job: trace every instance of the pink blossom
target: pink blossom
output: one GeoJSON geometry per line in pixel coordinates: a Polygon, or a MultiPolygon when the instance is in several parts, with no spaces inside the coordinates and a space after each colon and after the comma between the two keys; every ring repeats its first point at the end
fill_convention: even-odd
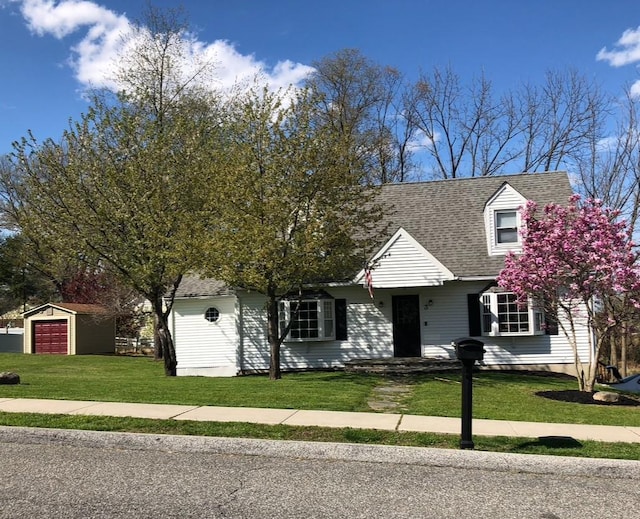
{"type": "Polygon", "coordinates": [[[538,206],[533,202],[527,202],[522,210],[522,253],[518,255],[511,253],[506,256],[504,268],[498,276],[498,284],[514,292],[520,301],[532,296],[540,300],[557,301],[559,290],[563,300],[588,302],[595,296],[605,296],[636,291],[640,285],[639,271],[636,265],[637,256],[626,221],[615,219],[619,212],[603,207],[602,201],[589,199],[581,203],[580,195],[572,195],[567,206],[551,204],[544,207],[543,214],[539,215],[538,206]]]}

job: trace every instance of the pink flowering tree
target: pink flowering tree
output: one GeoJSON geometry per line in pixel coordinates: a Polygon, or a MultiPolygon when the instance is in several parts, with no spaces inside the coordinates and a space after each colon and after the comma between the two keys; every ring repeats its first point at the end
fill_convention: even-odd
{"type": "Polygon", "coordinates": [[[542,308],[548,316],[553,316],[573,349],[575,369],[580,391],[593,391],[601,346],[610,329],[620,326],[626,317],[625,312],[621,312],[619,303],[622,298],[628,311],[636,311],[640,305],[637,296],[640,286],[640,276],[636,262],[637,257],[627,224],[618,218],[618,213],[603,207],[600,201],[589,199],[582,203],[579,195],[573,195],[567,206],[552,204],[545,207],[541,215],[536,203],[529,201],[522,210],[522,254],[507,254],[504,268],[498,276],[498,285],[515,293],[521,303],[530,301],[542,308]],[[578,353],[578,333],[584,323],[595,333],[588,333],[591,354],[589,359],[581,359],[578,353]],[[609,310],[613,309],[614,302],[618,303],[615,312],[609,310]]]}

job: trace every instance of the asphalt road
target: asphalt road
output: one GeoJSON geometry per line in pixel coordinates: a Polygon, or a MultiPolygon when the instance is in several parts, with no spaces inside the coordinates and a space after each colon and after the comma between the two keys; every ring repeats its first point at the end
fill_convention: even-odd
{"type": "Polygon", "coordinates": [[[573,519],[619,517],[640,518],[640,462],[598,460],[397,447],[250,440],[31,429],[0,427],[0,518],[354,518],[412,518],[573,519]]]}

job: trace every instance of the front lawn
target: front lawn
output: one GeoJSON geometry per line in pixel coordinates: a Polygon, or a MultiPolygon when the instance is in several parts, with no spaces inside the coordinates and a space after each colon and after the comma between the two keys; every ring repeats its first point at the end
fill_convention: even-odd
{"type": "Polygon", "coordinates": [[[356,411],[367,410],[366,399],[378,381],[377,377],[346,374],[341,372],[321,372],[286,374],[281,380],[273,381],[262,375],[228,378],[192,377],[168,377],[164,375],[163,364],[147,357],[30,355],[2,353],[0,357],[0,371],[16,371],[21,377],[21,385],[0,385],[0,397],[41,398],[75,400],[158,403],[201,405],[356,411]]]}
{"type": "MultiPolygon", "coordinates": [[[[0,398],[39,398],[202,405],[355,411],[371,411],[367,403],[376,387],[388,381],[385,377],[337,372],[317,372],[286,374],[278,382],[261,375],[229,378],[186,377],[165,377],[162,363],[143,357],[103,356],[54,356],[11,354],[0,354],[0,371],[15,371],[21,376],[21,385],[0,385],[0,398]]],[[[588,405],[550,400],[536,395],[540,391],[576,389],[576,381],[569,377],[481,371],[474,375],[473,414],[475,418],[549,422],[640,426],[640,407],[604,405],[588,405]]],[[[461,397],[460,372],[450,372],[404,378],[401,382],[410,384],[412,390],[401,404],[404,413],[426,415],[459,417],[461,397]]]]}
{"type": "MultiPolygon", "coordinates": [[[[573,390],[577,390],[577,381],[572,377],[547,374],[537,375],[513,372],[480,372],[474,373],[473,384],[473,418],[539,422],[588,424],[631,426],[640,426],[640,406],[592,405],[552,400],[535,395],[539,392],[573,390]]],[[[417,379],[413,394],[408,405],[409,414],[459,417],[461,405],[460,373],[447,373],[417,379]]]]}

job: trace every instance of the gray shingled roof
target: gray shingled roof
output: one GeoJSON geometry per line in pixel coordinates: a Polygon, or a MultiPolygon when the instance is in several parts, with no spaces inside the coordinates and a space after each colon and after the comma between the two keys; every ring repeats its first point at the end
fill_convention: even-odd
{"type": "Polygon", "coordinates": [[[505,182],[509,184],[527,199],[533,200],[543,206],[549,203],[567,204],[569,197],[573,194],[567,173],[563,172],[541,173],[455,179],[416,183],[390,184],[382,186],[380,201],[392,207],[392,213],[387,219],[389,223],[388,234],[379,237],[381,244],[388,240],[401,226],[456,276],[496,276],[504,264],[504,256],[490,257],[487,252],[487,242],[483,216],[485,204],[505,182]]]}
{"type": "Polygon", "coordinates": [[[175,297],[178,298],[192,298],[210,296],[228,295],[232,292],[224,282],[208,278],[202,278],[196,275],[189,275],[184,276],[176,292],[175,297]]]}
{"type": "MultiPolygon", "coordinates": [[[[509,175],[455,179],[413,183],[389,184],[382,186],[379,201],[390,206],[390,214],[380,226],[388,231],[377,237],[377,247],[382,246],[401,226],[456,276],[461,277],[485,276],[495,277],[504,265],[504,256],[489,257],[483,214],[485,204],[506,182],[527,199],[533,200],[543,206],[549,203],[566,204],[573,192],[566,172],[550,172],[544,173],[509,175]]],[[[176,294],[178,298],[224,295],[232,293],[224,283],[211,279],[205,279],[195,276],[185,276],[176,294]]]]}

